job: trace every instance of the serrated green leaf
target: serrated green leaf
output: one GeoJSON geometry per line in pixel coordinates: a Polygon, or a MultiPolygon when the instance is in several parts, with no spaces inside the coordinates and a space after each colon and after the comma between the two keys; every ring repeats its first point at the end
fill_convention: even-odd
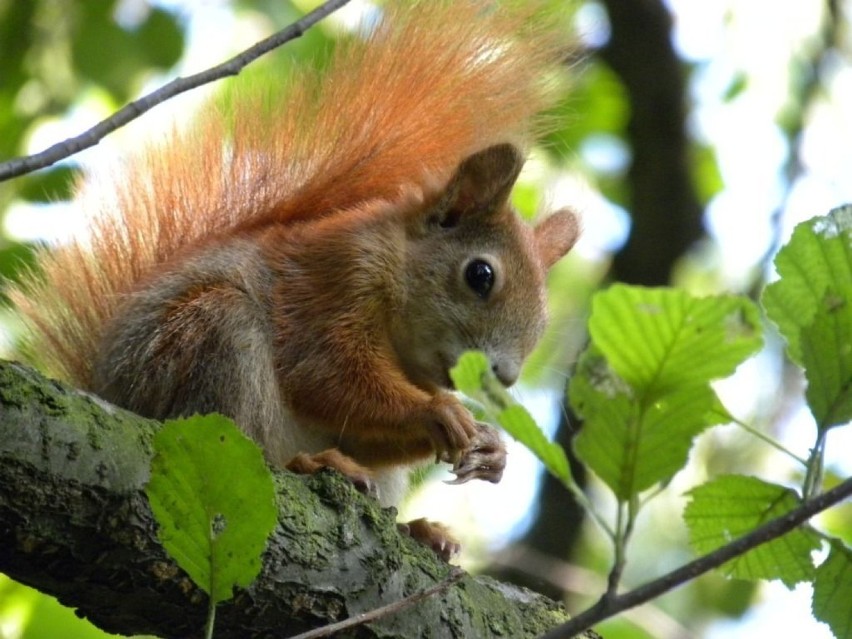
{"type": "Polygon", "coordinates": [[[813,587],[812,611],[815,617],[829,625],[836,639],[852,639],[852,551],[837,540],[833,540],[828,558],[816,569],[813,587]]]}
{"type": "Polygon", "coordinates": [[[800,344],[803,363],[808,384],[806,395],[808,404],[821,430],[852,421],[852,285],[836,290],[829,288],[811,323],[800,331],[800,344]]]}
{"type": "Polygon", "coordinates": [[[728,416],[709,384],[714,379],[731,374],[740,362],[759,348],[762,341],[758,309],[747,299],[730,296],[695,298],[680,290],[615,285],[594,297],[589,323],[593,346],[581,357],[570,387],[570,402],[586,422],[575,442],[576,452],[624,502],[659,482],[666,482],[686,464],[694,437],[708,426],[726,421],[728,416]]]}
{"type": "Polygon", "coordinates": [[[567,485],[571,482],[571,473],[566,454],[563,448],[557,444],[549,441],[526,409],[522,405],[515,404],[503,410],[498,417],[498,423],[515,439],[525,446],[541,460],[547,470],[567,485]]]}
{"type": "Polygon", "coordinates": [[[788,354],[793,361],[802,364],[800,336],[802,330],[813,322],[826,297],[828,290],[840,291],[852,285],[852,206],[845,206],[833,210],[823,217],[818,217],[798,225],[787,245],[781,249],[775,259],[775,267],[780,277],[778,281],[766,287],[761,300],[769,318],[777,325],[788,346],[788,354]]]}
{"type": "Polygon", "coordinates": [[[475,397],[480,393],[483,387],[485,377],[490,371],[489,361],[486,355],[479,351],[468,351],[462,354],[455,366],[450,369],[449,373],[456,389],[470,396],[475,397]]]}
{"type": "Polygon", "coordinates": [[[613,370],[646,400],[651,401],[671,390],[690,385],[703,385],[712,380],[730,375],[744,359],[758,350],[762,344],[761,327],[758,310],[751,301],[743,297],[725,296],[697,298],[677,289],[654,289],[616,284],[594,297],[589,327],[593,342],[604,356],[613,370]]]}
{"type": "Polygon", "coordinates": [[[715,409],[719,402],[709,386],[690,386],[670,392],[651,403],[643,404],[637,400],[631,388],[612,371],[603,357],[591,348],[581,358],[570,386],[570,399],[573,407],[584,419],[583,427],[575,440],[575,452],[613,491],[619,500],[624,501],[657,483],[667,481],[686,464],[694,437],[708,426],[722,421],[715,409]]]}
{"type": "Polygon", "coordinates": [[[156,453],[152,463],[151,478],[145,489],[159,527],[159,537],[165,549],[190,576],[196,584],[207,592],[214,603],[229,599],[235,586],[248,587],[260,570],[260,556],[277,518],[273,481],[259,448],[228,419],[219,414],[166,422],[157,434],[154,443],[156,453]]]}
{"type": "MultiPolygon", "coordinates": [[[[684,515],[693,548],[700,554],[708,553],[755,529],[762,524],[783,515],[798,506],[800,502],[796,494],[785,487],[765,482],[754,477],[728,474],[689,491],[690,501],[685,510],[684,515]]],[[[797,528],[781,537],[760,546],[724,564],[719,570],[728,576],[745,579],[779,579],[788,587],[813,578],[814,570],[811,553],[820,547],[819,536],[805,528],[797,528]]]]}

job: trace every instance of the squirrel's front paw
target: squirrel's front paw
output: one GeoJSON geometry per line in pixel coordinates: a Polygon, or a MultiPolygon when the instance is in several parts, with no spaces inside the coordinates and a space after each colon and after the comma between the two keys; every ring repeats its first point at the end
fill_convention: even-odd
{"type": "Polygon", "coordinates": [[[436,460],[449,462],[456,466],[462,458],[464,451],[468,450],[479,429],[477,423],[469,412],[456,397],[449,393],[442,391],[435,395],[430,403],[427,416],[427,420],[433,445],[436,452],[436,460]]]}
{"type": "Polygon", "coordinates": [[[499,482],[505,469],[507,452],[504,444],[498,432],[487,424],[477,422],[478,431],[471,441],[470,447],[464,451],[453,467],[452,473],[457,477],[453,480],[445,483],[451,484],[461,484],[476,478],[495,483],[499,482]]]}

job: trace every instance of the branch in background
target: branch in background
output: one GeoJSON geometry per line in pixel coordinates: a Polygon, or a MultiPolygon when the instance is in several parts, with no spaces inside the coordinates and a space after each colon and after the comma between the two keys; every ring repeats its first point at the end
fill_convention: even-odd
{"type": "Polygon", "coordinates": [[[834,488],[807,501],[794,510],[763,525],[738,539],[659,578],[622,595],[613,597],[603,597],[593,606],[561,626],[547,633],[540,639],[568,639],[587,628],[625,610],[647,602],[739,556],[756,547],[781,536],[807,521],[812,517],[852,495],[852,478],[848,478],[834,488]]]}
{"type": "Polygon", "coordinates": [[[0,182],[49,166],[76,153],[99,143],[105,136],[135,119],[156,106],[175,96],[214,81],[239,74],[248,64],[285,43],[302,36],[307,29],[351,0],[329,0],[294,23],[221,64],[185,78],[177,78],[149,94],[127,105],[108,118],[78,136],[56,144],[41,152],[0,163],[0,182]]]}
{"type": "MultiPolygon", "coordinates": [[[[206,597],[165,554],[156,536],[156,526],[142,488],[148,479],[152,437],[159,425],[44,378],[25,366],[0,361],[0,572],[54,596],[103,629],[120,634],[153,634],[165,638],[199,636],[206,616],[206,597]]],[[[360,494],[339,474],[328,471],[305,477],[282,471],[274,473],[279,516],[263,557],[263,568],[256,582],[216,608],[216,638],[290,636],[374,610],[439,585],[441,592],[408,607],[403,614],[393,614],[368,622],[374,633],[390,639],[420,638],[425,627],[435,639],[493,636],[495,622],[506,636],[532,639],[569,618],[563,607],[541,596],[485,578],[466,575],[447,588],[443,582],[455,569],[397,530],[394,509],[382,509],[376,500],[360,494]]]]}
{"type": "Polygon", "coordinates": [[[600,54],[621,80],[629,96],[630,118],[626,132],[632,157],[627,178],[630,191],[629,208],[632,220],[631,233],[626,244],[615,256],[612,269],[613,278],[623,282],[648,286],[663,286],[669,283],[672,266],[704,235],[702,222],[703,208],[696,193],[691,172],[690,145],[686,130],[686,83],[683,65],[672,45],[671,34],[672,18],[663,0],[603,0],[611,25],[611,38],[600,54]]]}

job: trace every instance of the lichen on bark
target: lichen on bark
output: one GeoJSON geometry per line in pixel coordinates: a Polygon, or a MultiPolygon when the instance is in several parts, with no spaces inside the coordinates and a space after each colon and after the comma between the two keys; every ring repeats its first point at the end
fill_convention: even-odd
{"type": "MultiPolygon", "coordinates": [[[[147,478],[157,424],[51,380],[20,364],[0,362],[0,571],[53,595],[107,631],[175,637],[200,635],[207,598],[165,554],[158,541],[155,524],[142,489],[147,478]]],[[[344,478],[329,470],[307,478],[275,470],[279,516],[263,559],[263,569],[256,582],[217,609],[216,637],[284,637],[382,606],[442,582],[451,569],[431,552],[397,531],[394,511],[357,492],[344,478]]],[[[484,578],[467,576],[446,590],[403,611],[337,636],[346,637],[532,637],[568,619],[563,607],[541,596],[484,578]]]]}

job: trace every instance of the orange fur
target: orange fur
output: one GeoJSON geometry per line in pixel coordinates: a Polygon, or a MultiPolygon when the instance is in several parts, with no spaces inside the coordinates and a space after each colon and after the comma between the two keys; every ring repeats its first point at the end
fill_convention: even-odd
{"type": "Polygon", "coordinates": [[[338,47],[325,74],[311,70],[294,72],[287,93],[256,88],[236,89],[227,105],[209,105],[186,132],[175,130],[135,154],[105,178],[87,181],[79,191],[77,201],[93,219],[90,238],[40,255],[38,272],[10,294],[33,329],[28,352],[53,374],[89,389],[92,382],[92,366],[106,322],[113,317],[124,296],[148,277],[215,239],[335,213],[373,198],[394,198],[404,185],[431,176],[445,177],[467,155],[501,141],[526,147],[540,121],[535,116],[552,103],[560,62],[565,57],[567,36],[559,26],[559,17],[539,1],[494,3],[471,0],[398,1],[387,4],[383,21],[367,39],[352,37],[338,47]]]}

